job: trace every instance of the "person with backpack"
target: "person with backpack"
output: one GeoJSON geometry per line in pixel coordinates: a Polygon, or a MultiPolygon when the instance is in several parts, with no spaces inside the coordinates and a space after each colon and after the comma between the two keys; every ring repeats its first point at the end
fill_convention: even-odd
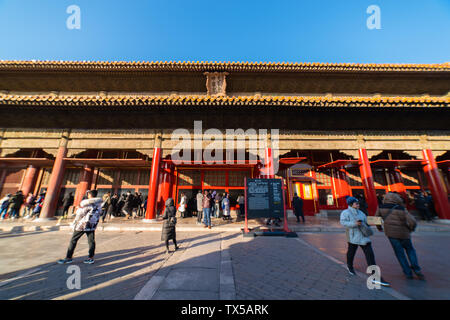
{"type": "Polygon", "coordinates": [[[33,193],[30,192],[27,197],[25,201],[23,215],[25,219],[27,219],[31,216],[33,207],[35,202],[36,197],[35,197],[33,193]]]}
{"type": "MultiPolygon", "coordinates": [[[[382,206],[380,205],[375,215],[381,217],[384,222],[384,232],[390,242],[401,267],[407,279],[413,279],[413,271],[420,280],[424,280],[424,276],[418,263],[416,252],[411,241],[411,234],[415,229],[417,225],[415,218],[408,212],[404,205],[401,197],[397,194],[390,192],[385,195],[382,206]],[[405,250],[409,260],[409,264],[405,254],[405,250]]],[[[379,231],[383,231],[383,226],[377,226],[379,231]]]]}
{"type": "Polygon", "coordinates": [[[128,219],[132,218],[132,213],[134,201],[134,196],[130,193],[132,192],[128,191],[125,198],[124,203],[122,210],[126,217],[128,219]]]}
{"type": "Polygon", "coordinates": [[[81,202],[77,210],[75,219],[72,225],[74,230],[66,255],[66,258],[58,260],[58,264],[67,264],[73,262],[72,257],[78,241],[85,233],[87,237],[89,246],[89,255],[88,259],[84,260],[85,264],[94,264],[95,244],[95,231],[99,221],[102,210],[102,199],[97,196],[97,190],[89,190],[87,193],[87,198],[81,202]]]}
{"type": "Polygon", "coordinates": [[[161,241],[165,242],[166,250],[166,254],[170,253],[169,246],[169,240],[173,241],[175,248],[175,252],[178,248],[176,240],[176,225],[177,221],[176,216],[176,209],[174,205],[174,201],[173,198],[168,198],[165,203],[165,209],[162,218],[164,222],[162,228],[161,241]]]}
{"type": "MultiPolygon", "coordinates": [[[[359,208],[359,200],[351,196],[347,198],[348,209],[342,211],[340,218],[340,224],[346,228],[346,233],[348,245],[347,256],[347,267],[350,275],[354,275],[356,274],[353,267],[353,262],[358,246],[361,247],[364,253],[366,260],[368,266],[376,265],[374,253],[371,244],[370,236],[374,233],[367,224],[367,217],[359,208]]],[[[374,284],[378,284],[384,286],[390,286],[390,284],[385,281],[381,277],[380,281],[373,281],[374,284]]]]}
{"type": "Polygon", "coordinates": [[[2,220],[8,217],[8,213],[7,213],[9,205],[10,200],[12,196],[12,194],[8,194],[0,200],[0,212],[1,218],[2,220]]]}

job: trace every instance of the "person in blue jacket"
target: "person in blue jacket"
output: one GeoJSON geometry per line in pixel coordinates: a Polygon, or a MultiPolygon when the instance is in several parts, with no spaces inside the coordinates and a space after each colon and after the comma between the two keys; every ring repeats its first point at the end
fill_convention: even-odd
{"type": "MultiPolygon", "coordinates": [[[[353,262],[358,246],[361,247],[365,255],[368,266],[376,265],[374,252],[373,251],[370,238],[366,236],[361,232],[360,227],[363,223],[367,225],[367,217],[359,208],[360,205],[358,200],[354,197],[348,197],[347,200],[348,208],[342,211],[340,218],[340,222],[346,229],[346,233],[348,245],[347,256],[347,265],[349,274],[354,275],[356,274],[353,267],[353,262]]],[[[385,286],[389,286],[389,284],[381,278],[379,282],[374,282],[374,284],[379,284],[385,286]]]]}

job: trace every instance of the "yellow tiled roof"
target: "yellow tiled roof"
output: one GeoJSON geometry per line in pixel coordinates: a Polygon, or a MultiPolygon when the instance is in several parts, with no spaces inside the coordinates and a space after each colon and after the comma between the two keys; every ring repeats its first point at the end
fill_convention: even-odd
{"type": "Polygon", "coordinates": [[[123,95],[98,96],[96,95],[22,95],[0,94],[0,105],[48,106],[112,106],[183,105],[187,106],[194,105],[211,105],[234,106],[246,105],[263,106],[294,106],[317,107],[450,107],[450,97],[383,97],[379,96],[373,97],[339,96],[233,96],[215,96],[197,95],[175,96],[123,95]]]}
{"type": "Polygon", "coordinates": [[[0,71],[17,70],[63,70],[68,71],[72,70],[113,71],[243,71],[266,72],[287,72],[310,71],[363,71],[392,72],[443,71],[450,72],[450,63],[432,64],[371,64],[349,63],[307,63],[267,62],[211,62],[197,61],[193,62],[179,61],[160,61],[152,62],[140,61],[136,62],[114,61],[38,61],[34,60],[30,61],[6,61],[0,60],[0,71]]]}

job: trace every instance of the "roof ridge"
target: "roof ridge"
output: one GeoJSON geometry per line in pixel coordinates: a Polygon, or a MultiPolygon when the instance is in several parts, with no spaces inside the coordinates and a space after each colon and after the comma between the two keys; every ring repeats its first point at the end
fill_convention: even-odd
{"type": "Polygon", "coordinates": [[[426,71],[450,71],[450,66],[449,62],[426,64],[402,63],[351,63],[295,62],[266,62],[218,61],[129,61],[109,61],[43,60],[0,60],[0,69],[19,68],[80,68],[116,68],[125,70],[130,69],[142,68],[150,70],[156,69],[173,70],[193,69],[198,71],[203,70],[233,70],[237,71],[241,70],[268,71],[299,71],[318,70],[339,71],[345,70],[352,71],[426,71]]]}

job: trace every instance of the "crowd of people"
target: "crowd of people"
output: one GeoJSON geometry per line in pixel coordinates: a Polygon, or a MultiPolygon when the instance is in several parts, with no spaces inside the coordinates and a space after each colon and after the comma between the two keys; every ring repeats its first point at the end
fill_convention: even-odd
{"type": "Polygon", "coordinates": [[[8,194],[0,200],[0,214],[2,220],[9,218],[13,220],[20,217],[20,210],[23,205],[23,209],[22,216],[26,219],[38,218],[40,214],[43,204],[45,197],[45,191],[40,194],[36,196],[32,193],[30,193],[25,197],[20,189],[14,194],[8,194]]]}
{"type": "MultiPolygon", "coordinates": [[[[211,218],[221,218],[227,221],[232,221],[230,210],[231,206],[229,194],[227,193],[220,193],[214,190],[210,191],[206,189],[203,193],[200,189],[196,196],[188,199],[185,193],[180,193],[178,206],[176,212],[179,214],[180,218],[185,218],[189,216],[197,216],[197,224],[204,224],[204,227],[211,228],[211,218]]],[[[244,214],[244,198],[241,194],[237,200],[240,206],[239,216],[244,214]]]]}
{"type": "Polygon", "coordinates": [[[141,192],[135,192],[134,194],[129,191],[119,196],[116,192],[112,196],[110,192],[105,193],[102,198],[101,215],[102,222],[104,222],[106,218],[113,219],[119,217],[125,217],[128,219],[133,219],[139,217],[144,217],[146,209],[148,197],[144,197],[141,192]]]}

